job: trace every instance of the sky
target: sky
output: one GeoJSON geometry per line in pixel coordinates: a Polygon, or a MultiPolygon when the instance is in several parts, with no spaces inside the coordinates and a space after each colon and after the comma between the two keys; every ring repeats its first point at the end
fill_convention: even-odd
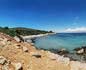
{"type": "Polygon", "coordinates": [[[7,26],[10,27],[24,27],[37,29],[46,30],[51,30],[57,32],[69,32],[82,31],[86,31],[86,0],[0,0],[0,26],[3,27],[7,26]]]}

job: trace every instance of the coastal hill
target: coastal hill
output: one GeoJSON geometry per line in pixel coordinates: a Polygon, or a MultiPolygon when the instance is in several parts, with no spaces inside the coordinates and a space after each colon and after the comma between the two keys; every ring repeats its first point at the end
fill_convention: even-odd
{"type": "Polygon", "coordinates": [[[51,53],[52,52],[45,50],[47,51],[41,50],[39,50],[35,48],[34,44],[25,42],[18,42],[12,37],[10,37],[10,36],[0,32],[0,70],[86,70],[86,63],[82,63],[78,61],[75,61],[71,60],[67,57],[61,56],[57,54],[51,53]]]}
{"type": "Polygon", "coordinates": [[[11,28],[5,27],[0,27],[0,32],[6,33],[7,34],[11,36],[21,35],[26,36],[31,35],[35,35],[48,33],[54,33],[51,31],[40,30],[28,28],[20,27],[11,28]]]}

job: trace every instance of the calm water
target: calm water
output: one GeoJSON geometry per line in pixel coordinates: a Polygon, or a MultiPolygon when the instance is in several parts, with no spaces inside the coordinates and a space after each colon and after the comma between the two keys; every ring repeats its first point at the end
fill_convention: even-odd
{"type": "Polygon", "coordinates": [[[35,44],[37,48],[42,48],[47,49],[51,48],[58,49],[65,48],[69,50],[72,50],[77,47],[82,47],[80,46],[86,45],[86,33],[58,33],[58,34],[47,36],[38,38],[35,40],[35,44]]]}

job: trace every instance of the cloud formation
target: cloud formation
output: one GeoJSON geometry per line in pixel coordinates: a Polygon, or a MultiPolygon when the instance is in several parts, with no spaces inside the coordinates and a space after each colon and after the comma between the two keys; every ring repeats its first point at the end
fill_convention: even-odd
{"type": "Polygon", "coordinates": [[[68,28],[63,32],[86,32],[86,27],[78,27],[76,28],[68,28]]]}

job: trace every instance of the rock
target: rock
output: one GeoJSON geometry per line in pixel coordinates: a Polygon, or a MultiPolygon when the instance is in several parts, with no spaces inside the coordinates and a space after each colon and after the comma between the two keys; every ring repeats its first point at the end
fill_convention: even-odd
{"type": "Polygon", "coordinates": [[[65,58],[63,56],[59,56],[57,60],[59,62],[63,62],[63,58],[65,58]]]}
{"type": "Polygon", "coordinates": [[[70,58],[58,55],[59,54],[53,54],[55,53],[48,52],[49,58],[52,60],[57,60],[55,61],[60,62],[64,64],[65,65],[69,65],[70,61],[70,58]]]}
{"type": "Polygon", "coordinates": [[[23,68],[21,63],[15,63],[15,70],[24,70],[21,68],[23,68]]]}
{"type": "Polygon", "coordinates": [[[86,53],[86,46],[82,46],[83,50],[84,48],[84,53],[86,53]]]}
{"type": "Polygon", "coordinates": [[[6,44],[6,42],[5,41],[1,41],[1,45],[5,46],[6,44]]]}
{"type": "Polygon", "coordinates": [[[5,37],[4,42],[7,42],[8,39],[6,38],[5,37]]]}
{"type": "Polygon", "coordinates": [[[12,61],[8,60],[6,61],[6,65],[8,65],[12,63],[10,62],[12,61]]]}
{"type": "Polygon", "coordinates": [[[75,50],[77,54],[85,54],[86,52],[86,46],[81,46],[83,47],[73,49],[75,50]]]}
{"type": "Polygon", "coordinates": [[[66,51],[66,49],[64,48],[62,48],[61,51],[66,51]]]}
{"type": "Polygon", "coordinates": [[[70,58],[66,57],[64,57],[63,60],[62,60],[65,65],[69,65],[70,63],[70,58]]]}
{"type": "Polygon", "coordinates": [[[86,70],[86,63],[81,63],[80,67],[82,70],[86,70]]]}
{"type": "Polygon", "coordinates": [[[22,41],[16,36],[13,38],[18,42],[22,41]]]}
{"type": "Polygon", "coordinates": [[[79,54],[83,54],[84,53],[84,49],[83,48],[79,50],[75,53],[79,54]]]}
{"type": "Polygon", "coordinates": [[[31,46],[34,46],[34,43],[31,43],[31,46]]]}
{"type": "Polygon", "coordinates": [[[49,54],[49,58],[52,60],[57,60],[59,56],[58,54],[50,53],[49,54]]]}
{"type": "Polygon", "coordinates": [[[81,49],[82,48],[75,48],[74,51],[77,51],[81,49]]]}
{"type": "Polygon", "coordinates": [[[79,70],[80,64],[80,62],[76,61],[71,61],[70,64],[71,70],[79,70]]]}
{"type": "Polygon", "coordinates": [[[23,51],[26,52],[28,52],[28,48],[27,47],[23,47],[23,51]]]}
{"type": "Polygon", "coordinates": [[[31,43],[33,42],[31,41],[33,40],[29,39],[27,40],[26,41],[26,42],[31,43]]]}
{"type": "Polygon", "coordinates": [[[7,65],[3,65],[5,66],[2,66],[2,70],[9,70],[9,67],[7,65]]]}
{"type": "Polygon", "coordinates": [[[1,65],[5,64],[6,60],[6,58],[2,56],[0,56],[0,64],[3,64],[1,65]]]}
{"type": "Polygon", "coordinates": [[[37,58],[41,58],[41,54],[40,54],[36,52],[35,52],[31,54],[33,55],[31,56],[35,56],[37,58]]]}
{"type": "Polygon", "coordinates": [[[13,45],[16,47],[14,48],[20,49],[22,47],[20,46],[22,45],[18,44],[13,45]]]}
{"type": "Polygon", "coordinates": [[[20,49],[20,46],[14,46],[18,49],[20,49]]]}
{"type": "Polygon", "coordinates": [[[0,38],[0,41],[3,41],[3,38],[0,38]]]}
{"type": "Polygon", "coordinates": [[[59,51],[58,52],[59,55],[64,55],[69,53],[69,51],[68,51],[64,48],[63,48],[59,51]]]}

